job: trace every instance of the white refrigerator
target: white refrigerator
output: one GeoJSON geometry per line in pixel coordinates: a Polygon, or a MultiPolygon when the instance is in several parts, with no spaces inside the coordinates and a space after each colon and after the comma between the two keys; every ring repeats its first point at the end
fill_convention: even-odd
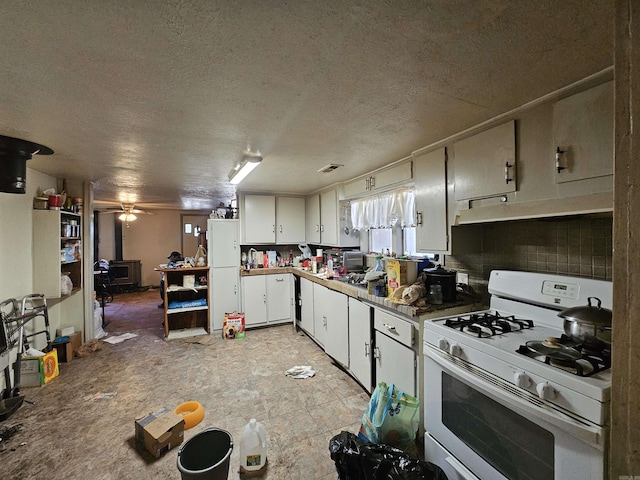
{"type": "Polygon", "coordinates": [[[207,225],[207,249],[209,272],[209,283],[211,331],[221,332],[224,313],[238,311],[240,307],[240,257],[241,253],[239,242],[239,220],[209,219],[207,225]]]}

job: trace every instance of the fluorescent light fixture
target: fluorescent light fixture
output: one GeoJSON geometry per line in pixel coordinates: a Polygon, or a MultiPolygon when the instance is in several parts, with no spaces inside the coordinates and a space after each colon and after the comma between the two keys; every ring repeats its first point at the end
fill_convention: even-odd
{"type": "Polygon", "coordinates": [[[128,222],[136,220],[137,216],[135,214],[131,213],[123,213],[117,218],[122,221],[128,222]]]}
{"type": "Polygon", "coordinates": [[[236,185],[242,181],[251,171],[259,165],[262,160],[262,157],[258,155],[245,155],[242,162],[239,167],[233,170],[230,174],[229,179],[230,183],[236,185]]]}

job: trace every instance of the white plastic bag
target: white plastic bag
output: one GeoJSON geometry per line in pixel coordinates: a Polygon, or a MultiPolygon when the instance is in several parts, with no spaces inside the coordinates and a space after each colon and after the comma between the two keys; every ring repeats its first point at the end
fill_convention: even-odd
{"type": "Polygon", "coordinates": [[[96,300],[94,300],[94,339],[101,339],[107,335],[102,326],[103,324],[103,318],[102,311],[100,303],[96,300]]]}
{"type": "Polygon", "coordinates": [[[73,284],[69,276],[65,274],[61,275],[61,294],[64,295],[70,295],[72,292],[73,288],[73,284]]]}

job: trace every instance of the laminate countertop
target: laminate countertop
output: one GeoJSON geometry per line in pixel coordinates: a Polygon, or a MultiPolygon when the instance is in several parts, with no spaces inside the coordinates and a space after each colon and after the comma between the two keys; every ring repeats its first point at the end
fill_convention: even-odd
{"type": "Polygon", "coordinates": [[[334,279],[327,279],[324,274],[314,274],[299,267],[276,267],[274,268],[256,268],[249,270],[241,269],[241,276],[274,275],[286,273],[290,273],[344,294],[350,297],[383,307],[416,321],[453,315],[485,309],[480,302],[476,303],[465,299],[454,302],[449,302],[438,305],[427,304],[419,307],[395,301],[386,297],[379,297],[369,294],[366,288],[361,287],[334,279]]]}

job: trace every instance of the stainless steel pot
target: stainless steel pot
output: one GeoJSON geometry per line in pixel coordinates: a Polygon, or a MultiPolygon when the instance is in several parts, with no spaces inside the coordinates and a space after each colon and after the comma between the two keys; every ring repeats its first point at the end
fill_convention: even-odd
{"type": "Polygon", "coordinates": [[[589,344],[598,347],[606,347],[611,345],[611,335],[612,313],[610,309],[602,308],[600,299],[596,297],[588,297],[588,305],[569,308],[557,314],[564,319],[564,331],[566,335],[577,341],[589,344]],[[597,302],[597,305],[592,305],[592,301],[597,302]]]}

